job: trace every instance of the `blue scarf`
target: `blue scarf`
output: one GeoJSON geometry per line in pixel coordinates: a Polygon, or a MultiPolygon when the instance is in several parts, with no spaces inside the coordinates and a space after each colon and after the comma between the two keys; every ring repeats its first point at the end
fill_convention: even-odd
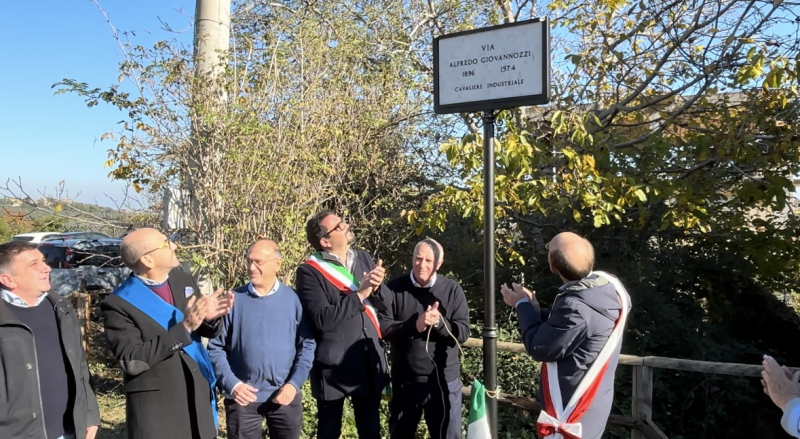
{"type": "MultiPolygon", "coordinates": [[[[132,275],[112,294],[117,295],[147,315],[167,330],[179,323],[185,318],[182,311],[167,303],[141,282],[132,275]]],[[[211,398],[210,402],[215,425],[218,429],[218,417],[215,391],[216,379],[211,361],[207,351],[203,345],[200,337],[193,331],[190,335],[192,343],[183,347],[183,351],[191,357],[197,364],[202,374],[209,383],[211,398]]]]}

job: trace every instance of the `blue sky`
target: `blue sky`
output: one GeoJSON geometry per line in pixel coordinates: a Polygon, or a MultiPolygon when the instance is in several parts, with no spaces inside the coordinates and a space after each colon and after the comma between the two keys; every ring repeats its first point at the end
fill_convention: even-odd
{"type": "MultiPolygon", "coordinates": [[[[70,94],[54,96],[51,86],[65,77],[103,88],[118,81],[117,65],[122,55],[109,26],[95,4],[88,0],[45,0],[34,4],[17,1],[5,2],[4,24],[0,28],[0,58],[4,67],[0,71],[0,186],[4,186],[8,178],[21,178],[26,191],[32,196],[46,189],[46,194],[53,195],[55,185],[64,180],[70,197],[79,201],[111,205],[107,195],[121,200],[125,183],[110,180],[107,176],[109,169],[102,167],[108,152],[114,145],[110,140],[98,140],[103,133],[112,130],[123,117],[120,112],[106,105],[87,108],[79,96],[70,94]]],[[[193,0],[98,0],[117,30],[135,30],[137,42],[144,45],[172,37],[191,45],[192,35],[191,23],[195,4],[193,0]],[[176,30],[185,30],[182,34],[169,33],[163,30],[159,18],[176,30]]]]}

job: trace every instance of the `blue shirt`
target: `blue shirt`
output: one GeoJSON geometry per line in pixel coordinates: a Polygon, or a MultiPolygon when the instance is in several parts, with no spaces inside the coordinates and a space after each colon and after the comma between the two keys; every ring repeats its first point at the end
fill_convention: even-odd
{"type": "Polygon", "coordinates": [[[240,382],[246,383],[258,389],[256,402],[267,402],[285,383],[290,383],[299,390],[307,379],[314,355],[315,345],[311,329],[306,320],[298,297],[290,287],[277,282],[271,293],[264,296],[257,295],[249,284],[233,290],[236,295],[231,313],[223,317],[220,335],[208,342],[208,351],[219,383],[226,396],[230,398],[233,388],[240,382]]]}
{"type": "Polygon", "coordinates": [[[785,407],[783,416],[781,420],[781,424],[784,429],[791,437],[800,438],[800,398],[794,398],[787,403],[785,407]]]}

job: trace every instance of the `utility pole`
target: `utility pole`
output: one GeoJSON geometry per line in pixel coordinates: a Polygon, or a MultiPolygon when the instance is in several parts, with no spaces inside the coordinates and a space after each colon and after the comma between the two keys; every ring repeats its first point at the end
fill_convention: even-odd
{"type": "MultiPolygon", "coordinates": [[[[225,91],[217,81],[218,77],[224,70],[230,43],[231,0],[197,0],[194,26],[194,73],[196,81],[193,87],[193,105],[204,105],[212,108],[217,104],[220,109],[225,101],[225,91]]],[[[201,154],[209,154],[213,149],[203,147],[207,140],[205,127],[199,119],[191,122],[192,149],[188,161],[188,167],[185,180],[185,190],[179,208],[181,212],[181,226],[198,231],[198,239],[207,242],[213,238],[209,231],[202,229],[206,223],[205,214],[198,203],[196,176],[201,175],[201,163],[206,168],[213,168],[214,157],[201,157],[201,154]]],[[[207,295],[213,293],[213,286],[206,272],[202,270],[196,273],[202,294],[207,295]]]]}
{"type": "Polygon", "coordinates": [[[229,49],[230,35],[230,13],[231,4],[230,0],[196,0],[194,44],[195,75],[199,77],[207,77],[212,80],[222,71],[221,56],[226,55],[229,49]]]}

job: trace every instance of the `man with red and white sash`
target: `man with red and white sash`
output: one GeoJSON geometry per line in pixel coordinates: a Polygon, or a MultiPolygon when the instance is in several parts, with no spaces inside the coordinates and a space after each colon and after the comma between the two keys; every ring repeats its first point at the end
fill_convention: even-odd
{"type": "Polygon", "coordinates": [[[546,245],[550,270],[559,276],[563,283],[550,310],[542,310],[533,292],[517,284],[511,290],[504,284],[501,288],[505,303],[517,310],[521,335],[527,351],[536,361],[542,362],[539,398],[544,408],[537,419],[537,432],[539,437],[551,439],[601,439],[613,404],[614,378],[622,342],[622,335],[631,306],[629,295],[616,277],[600,271],[593,271],[594,253],[592,245],[585,239],[573,233],[565,232],[558,235],[546,245]]]}
{"type": "Polygon", "coordinates": [[[316,346],[314,360],[310,374],[312,396],[317,400],[318,414],[317,439],[338,439],[341,435],[342,417],[345,397],[350,397],[353,405],[356,427],[360,439],[381,439],[379,407],[382,393],[389,380],[377,314],[387,309],[383,299],[391,293],[383,283],[385,271],[380,260],[377,264],[367,252],[351,249],[354,236],[348,224],[331,210],[325,210],[311,217],[306,224],[307,240],[315,251],[306,262],[299,266],[296,273],[296,291],[313,330],[316,346]]]}

